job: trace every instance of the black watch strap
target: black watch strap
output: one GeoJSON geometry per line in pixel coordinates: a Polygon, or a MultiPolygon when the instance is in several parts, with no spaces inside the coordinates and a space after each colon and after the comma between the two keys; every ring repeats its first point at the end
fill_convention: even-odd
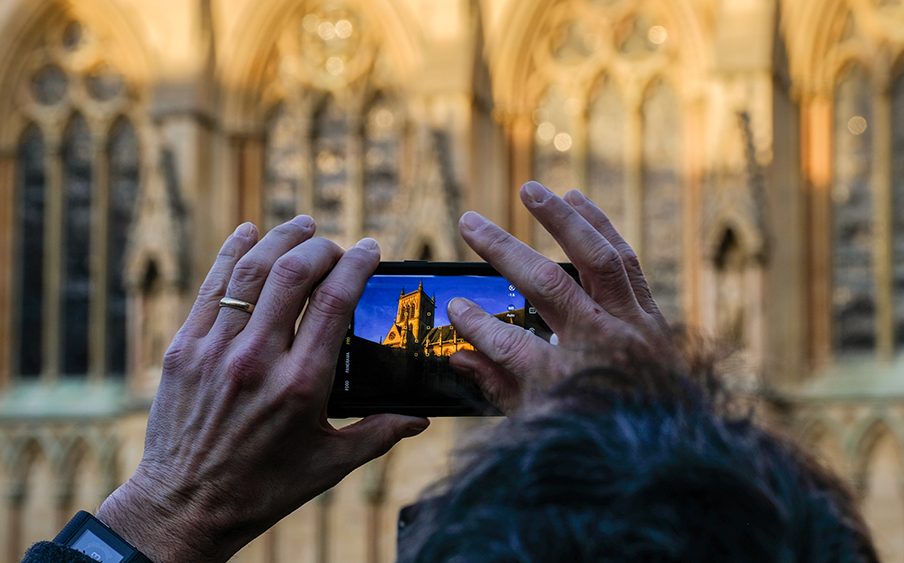
{"type": "Polygon", "coordinates": [[[153,563],[150,559],[104,524],[86,511],[79,511],[54,539],[55,543],[77,550],[102,563],[153,563]]]}

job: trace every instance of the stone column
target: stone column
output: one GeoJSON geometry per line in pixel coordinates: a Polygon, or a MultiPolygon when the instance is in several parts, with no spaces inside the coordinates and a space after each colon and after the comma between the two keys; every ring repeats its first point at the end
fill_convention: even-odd
{"type": "Polygon", "coordinates": [[[509,229],[512,234],[529,245],[533,242],[531,217],[527,210],[521,205],[519,193],[520,187],[532,178],[533,125],[530,115],[517,115],[506,122],[506,133],[509,155],[509,172],[511,191],[511,196],[509,206],[509,229]]]}
{"type": "Polygon", "coordinates": [[[831,93],[809,95],[801,102],[801,156],[804,180],[806,188],[806,221],[805,225],[807,256],[806,284],[810,289],[807,299],[809,355],[811,368],[818,368],[830,362],[832,357],[832,322],[831,213],[832,152],[833,142],[833,110],[831,93]]]}
{"type": "Polygon", "coordinates": [[[892,160],[892,119],[888,76],[877,76],[874,85],[872,123],[868,124],[872,131],[872,167],[870,181],[874,199],[875,233],[873,238],[874,248],[874,266],[876,290],[876,315],[877,355],[880,360],[886,362],[890,361],[894,353],[893,220],[893,204],[891,174],[892,160]]]}
{"type": "Polygon", "coordinates": [[[234,172],[238,190],[238,214],[240,222],[251,221],[262,228],[266,228],[263,222],[263,186],[265,171],[264,153],[265,141],[263,137],[250,135],[236,136],[231,139],[230,148],[236,168],[234,172]]]}

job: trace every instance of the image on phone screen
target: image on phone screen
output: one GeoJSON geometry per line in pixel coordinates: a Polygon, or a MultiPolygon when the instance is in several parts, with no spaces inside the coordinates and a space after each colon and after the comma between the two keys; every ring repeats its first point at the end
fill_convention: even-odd
{"type": "MultiPolygon", "coordinates": [[[[382,273],[393,268],[390,262],[370,278],[359,302],[342,347],[328,410],[330,416],[357,416],[378,412],[391,412],[429,416],[460,415],[496,415],[500,412],[488,402],[474,381],[450,368],[449,357],[457,351],[475,349],[452,326],[447,314],[448,303],[455,297],[465,297],[475,302],[501,322],[517,325],[549,341],[551,332],[535,310],[516,287],[484,265],[443,265],[423,266],[421,273],[382,273]],[[483,270],[486,274],[465,273],[483,270]]],[[[412,264],[402,263],[394,268],[401,271],[412,268],[412,264]]]]}

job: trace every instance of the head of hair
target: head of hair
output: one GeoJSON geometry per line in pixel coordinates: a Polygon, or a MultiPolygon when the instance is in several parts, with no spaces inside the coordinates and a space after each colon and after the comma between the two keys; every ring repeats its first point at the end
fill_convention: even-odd
{"type": "Polygon", "coordinates": [[[603,368],[585,370],[551,389],[541,401],[497,425],[477,445],[459,453],[459,468],[417,503],[415,520],[399,530],[399,563],[595,561],[620,562],[877,562],[868,532],[845,485],[792,443],[758,426],[750,415],[732,415],[725,393],[708,370],[700,374],[699,365],[689,371],[697,375],[670,373],[659,366],[650,370],[603,368]]]}

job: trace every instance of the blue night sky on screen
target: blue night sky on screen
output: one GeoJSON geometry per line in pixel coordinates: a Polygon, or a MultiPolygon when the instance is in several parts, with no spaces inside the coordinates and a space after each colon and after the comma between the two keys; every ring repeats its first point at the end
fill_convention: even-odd
{"type": "Polygon", "coordinates": [[[465,297],[476,303],[492,314],[503,312],[511,305],[518,309],[524,307],[524,297],[516,290],[510,290],[510,283],[503,278],[496,276],[396,276],[378,275],[370,278],[355,311],[355,335],[374,342],[380,342],[388,333],[395,319],[398,309],[398,302],[402,288],[408,294],[416,289],[422,280],[425,293],[436,300],[435,321],[434,326],[442,326],[450,324],[447,313],[447,305],[454,297],[465,297]]]}

